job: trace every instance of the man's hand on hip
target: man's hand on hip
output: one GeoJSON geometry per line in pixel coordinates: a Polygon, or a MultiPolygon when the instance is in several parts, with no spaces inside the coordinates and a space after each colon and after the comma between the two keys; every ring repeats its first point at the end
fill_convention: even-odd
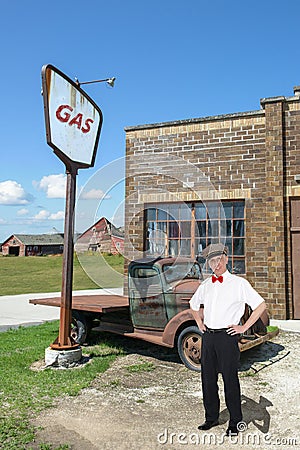
{"type": "Polygon", "coordinates": [[[240,325],[230,325],[229,324],[228,329],[226,332],[230,335],[243,334],[246,330],[246,328],[244,326],[240,325]]]}

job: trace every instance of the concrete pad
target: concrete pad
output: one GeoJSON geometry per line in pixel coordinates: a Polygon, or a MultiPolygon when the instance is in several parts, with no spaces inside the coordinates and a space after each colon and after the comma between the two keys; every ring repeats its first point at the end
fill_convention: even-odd
{"type": "Polygon", "coordinates": [[[49,347],[45,351],[45,363],[46,367],[51,367],[49,366],[63,368],[75,367],[77,363],[81,360],[82,356],[82,349],[81,347],[73,349],[65,350],[55,350],[49,347]]]}
{"type": "Polygon", "coordinates": [[[284,331],[300,332],[300,320],[280,320],[270,319],[270,325],[274,326],[278,326],[278,328],[284,331]]]}

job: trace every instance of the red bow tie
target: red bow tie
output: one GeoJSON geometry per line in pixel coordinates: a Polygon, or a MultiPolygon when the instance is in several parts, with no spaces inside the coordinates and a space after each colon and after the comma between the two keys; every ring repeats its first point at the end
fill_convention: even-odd
{"type": "Polygon", "coordinates": [[[212,278],[212,282],[214,283],[218,280],[221,284],[223,281],[223,277],[222,275],[218,277],[215,277],[213,274],[212,278]]]}

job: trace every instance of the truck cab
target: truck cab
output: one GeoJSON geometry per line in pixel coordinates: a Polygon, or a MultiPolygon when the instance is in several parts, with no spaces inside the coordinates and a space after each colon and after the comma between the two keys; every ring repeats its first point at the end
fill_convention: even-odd
{"type": "Polygon", "coordinates": [[[183,311],[189,308],[189,301],[203,279],[200,265],[197,262],[182,258],[158,258],[154,260],[144,259],[131,262],[128,269],[128,280],[129,300],[131,319],[134,327],[152,330],[159,330],[163,331],[172,318],[183,311]]]}

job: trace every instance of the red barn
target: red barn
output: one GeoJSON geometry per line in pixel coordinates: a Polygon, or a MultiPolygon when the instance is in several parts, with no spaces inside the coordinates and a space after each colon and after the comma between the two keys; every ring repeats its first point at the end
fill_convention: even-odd
{"type": "Polygon", "coordinates": [[[76,252],[95,251],[99,251],[102,253],[107,253],[116,254],[120,253],[123,254],[124,248],[124,232],[122,228],[116,228],[109,220],[103,217],[79,236],[76,242],[75,247],[76,252]]]}

